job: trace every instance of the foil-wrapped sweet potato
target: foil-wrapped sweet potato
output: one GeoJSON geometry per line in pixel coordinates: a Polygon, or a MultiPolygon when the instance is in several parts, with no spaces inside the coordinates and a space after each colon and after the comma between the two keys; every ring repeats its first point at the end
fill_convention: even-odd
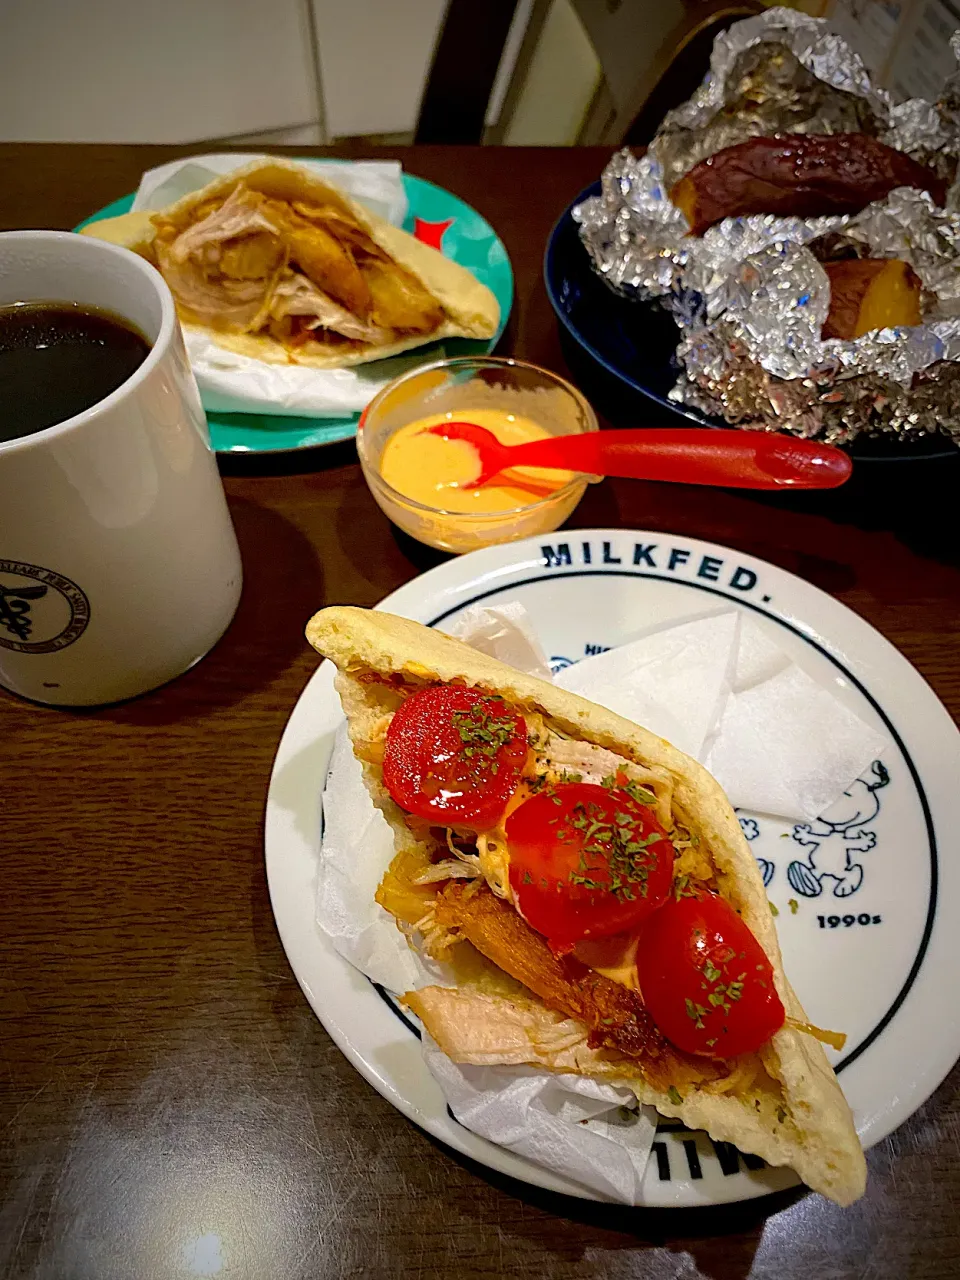
{"type": "Polygon", "coordinates": [[[798,217],[855,213],[899,187],[913,187],[928,191],[938,205],[945,203],[945,182],[915,159],[863,133],[842,133],[830,135],[790,134],[778,137],[757,137],[724,149],[700,162],[672,187],[669,198],[684,214],[694,235],[701,235],[711,226],[727,217],[766,213],[798,217]]]}
{"type": "Polygon", "coordinates": [[[830,282],[830,306],[821,334],[822,338],[856,339],[870,331],[890,327],[921,324],[921,281],[907,262],[894,259],[872,259],[868,258],[823,263],[830,282]]]}

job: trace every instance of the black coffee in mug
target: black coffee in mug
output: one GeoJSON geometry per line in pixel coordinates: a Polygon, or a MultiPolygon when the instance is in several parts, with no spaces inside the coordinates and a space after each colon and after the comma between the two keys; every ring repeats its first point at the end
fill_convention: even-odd
{"type": "Polygon", "coordinates": [[[90,408],[122,385],[146,358],[151,345],[131,323],[112,312],[67,302],[46,301],[0,306],[0,441],[8,441],[38,432],[90,408]]]}

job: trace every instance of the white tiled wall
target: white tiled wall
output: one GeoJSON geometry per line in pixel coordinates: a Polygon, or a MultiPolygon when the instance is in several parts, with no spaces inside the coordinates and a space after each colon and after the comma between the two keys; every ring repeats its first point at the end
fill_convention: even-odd
{"type": "Polygon", "coordinates": [[[91,0],[0,0],[0,140],[140,141],[190,141],[317,124],[321,115],[304,0],[91,0]]]}
{"type": "MultiPolygon", "coordinates": [[[[309,144],[349,135],[410,133],[415,129],[423,90],[446,8],[446,0],[0,0],[0,141],[182,142],[233,138],[246,142],[309,144]]],[[[596,62],[568,0],[556,0],[545,30],[545,54],[535,57],[508,141],[555,143],[572,141],[595,79],[596,62]]],[[[520,0],[486,118],[489,125],[496,121],[534,2],[520,0]]],[[[483,21],[483,0],[477,0],[477,22],[483,21]]]]}

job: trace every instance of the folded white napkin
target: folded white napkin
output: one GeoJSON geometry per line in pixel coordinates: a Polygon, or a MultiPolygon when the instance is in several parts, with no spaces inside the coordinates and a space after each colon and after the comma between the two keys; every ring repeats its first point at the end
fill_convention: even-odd
{"type": "Polygon", "coordinates": [[[392,832],[379,810],[372,804],[363,779],[361,766],[354,756],[344,725],[337,734],[323,797],[323,840],[318,875],[317,921],[340,953],[373,981],[396,993],[422,986],[427,973],[423,963],[399,932],[393,920],[374,901],[376,890],[394,851],[392,832]]]}
{"type": "MultiPolygon", "coordinates": [[[[790,818],[816,818],[882,751],[886,741],[798,666],[762,629],[734,609],[655,628],[626,644],[564,669],[555,680],[638,722],[711,765],[737,806],[790,818]]],[[[423,1055],[457,1119],[468,1129],[576,1181],[602,1197],[638,1204],[642,1179],[656,1128],[655,1112],[644,1108],[636,1118],[623,1117],[619,1105],[633,1096],[604,1084],[521,1067],[464,1067],[451,1063],[426,1036],[423,1055]]],[[[318,873],[317,921],[341,955],[366,975],[395,993],[447,979],[443,969],[413,954],[394,922],[373,900],[376,887],[394,852],[390,829],[365,792],[360,769],[342,730],[335,746],[323,799],[324,833],[318,873]]],[[[533,674],[549,679],[549,665],[525,609],[515,601],[495,608],[471,607],[449,629],[479,649],[533,674]]]]}
{"type": "MultiPolygon", "coordinates": [[[[295,162],[326,178],[392,224],[400,226],[406,216],[407,202],[402,181],[402,167],[399,161],[366,160],[346,161],[303,158],[295,162]]],[[[227,152],[204,154],[170,162],[143,173],[132,207],[133,211],[163,209],[187,194],[206,185],[215,178],[253,162],[274,158],[264,154],[227,152]]]]}
{"type": "MultiPolygon", "coordinates": [[[[299,366],[270,365],[226,350],[197,330],[191,328],[185,335],[189,358],[199,385],[204,408],[210,412],[238,412],[337,418],[358,414],[382,387],[412,364],[414,357],[402,356],[353,369],[323,370],[299,366]]],[[[401,226],[408,210],[400,163],[395,161],[357,161],[297,160],[305,168],[314,170],[394,225],[401,226]]],[[[264,156],[239,153],[212,153],[172,162],[144,172],[132,208],[136,210],[160,209],[218,177],[264,156]]]]}
{"type": "Polygon", "coordinates": [[[735,807],[792,820],[817,818],[884,750],[888,739],[853,713],[832,691],[803,671],[755,621],[734,609],[683,622],[658,627],[630,642],[559,671],[555,681],[648,728],[704,763],[719,781],[735,807]]]}
{"type": "Polygon", "coordinates": [[[481,1067],[454,1064],[425,1033],[422,1047],[427,1066],[440,1085],[454,1115],[464,1127],[538,1164],[583,1182],[586,1187],[617,1201],[635,1205],[638,1201],[645,1168],[656,1131],[656,1114],[651,1108],[637,1109],[635,1096],[628,1090],[611,1086],[587,1077],[551,1073],[528,1067],[481,1067]]]}
{"type": "Polygon", "coordinates": [[[556,673],[556,683],[613,710],[667,739],[680,749],[696,758],[715,729],[721,709],[732,685],[740,614],[732,610],[718,615],[708,616],[653,630],[642,638],[583,660],[556,673]]]}
{"type": "Polygon", "coordinates": [[[812,820],[824,813],[888,746],[888,737],[865,723],[830,691],[789,660],[771,671],[778,648],[747,618],[741,619],[740,657],[734,683],[721,716],[717,735],[701,759],[723,786],[735,807],[786,818],[812,820]],[[744,660],[749,652],[754,655],[752,663],[744,660]]]}
{"type": "Polygon", "coordinates": [[[525,607],[518,602],[509,602],[495,608],[473,605],[464,610],[447,630],[449,634],[463,640],[486,654],[536,677],[547,680],[552,679],[550,666],[525,607]]]}

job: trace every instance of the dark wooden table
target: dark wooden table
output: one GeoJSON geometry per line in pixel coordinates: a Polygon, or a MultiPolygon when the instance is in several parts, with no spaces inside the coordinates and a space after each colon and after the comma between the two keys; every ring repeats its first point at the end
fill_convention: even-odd
{"type": "MultiPolygon", "coordinates": [[[[868,1196],[845,1212],[810,1194],[696,1212],[627,1211],[562,1199],[496,1178],[450,1154],[410,1124],[353,1071],[313,1016],[286,963],[269,907],[262,856],[262,814],[272,758],[287,717],[318,660],[301,638],[305,618],[326,602],[372,604],[435,560],[431,554],[397,538],[368,495],[350,445],[263,463],[227,460],[225,482],[243,553],[247,581],[237,619],[212,655],[169,687],[123,706],[80,714],[32,706],[0,693],[0,946],[0,1180],[0,1274],[34,1280],[142,1280],[221,1275],[236,1280],[313,1280],[318,1277],[712,1277],[943,1277],[960,1275],[957,1069],[918,1114],[871,1153],[868,1196]]],[[[623,482],[591,488],[573,523],[646,527],[709,538],[770,559],[834,594],[874,624],[917,666],[955,715],[960,709],[957,467],[933,463],[925,468],[877,468],[841,494],[798,502],[623,482]]],[[[407,169],[454,190],[497,226],[517,271],[517,302],[502,349],[559,369],[565,368],[539,271],[545,237],[567,200],[600,172],[606,151],[432,149],[399,152],[407,169]]],[[[0,146],[0,227],[67,227],[134,186],[141,171],[185,150],[121,146],[0,146]]],[[[955,833],[944,833],[947,857],[957,853],[955,833]]]]}

